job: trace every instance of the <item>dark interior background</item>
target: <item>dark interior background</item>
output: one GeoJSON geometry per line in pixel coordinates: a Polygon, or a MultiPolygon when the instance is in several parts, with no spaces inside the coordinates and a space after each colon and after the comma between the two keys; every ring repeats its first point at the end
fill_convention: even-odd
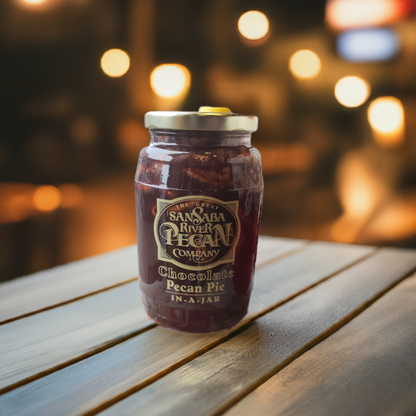
{"type": "MultiPolygon", "coordinates": [[[[261,232],[269,235],[364,244],[416,247],[416,38],[415,1],[396,0],[397,11],[375,26],[388,29],[399,38],[399,48],[389,59],[366,62],[350,62],[339,54],[337,39],[347,30],[335,28],[328,15],[329,0],[210,0],[1,0],[0,9],[0,280],[5,280],[135,243],[135,213],[133,180],[138,153],[148,142],[148,132],[143,126],[143,113],[153,110],[195,110],[201,105],[228,106],[233,112],[259,115],[260,129],[253,136],[253,143],[262,152],[265,184],[264,209],[261,232]],[[368,121],[368,109],[373,100],[385,96],[399,99],[405,115],[400,131],[390,142],[372,129],[368,121]],[[153,68],[166,63],[185,65],[191,76],[191,87],[176,99],[159,98],[152,90],[149,81],[153,68]],[[341,105],[334,96],[335,83],[344,76],[359,76],[371,85],[371,94],[361,106],[350,108],[341,105]],[[245,39],[236,28],[240,15],[251,10],[259,10],[267,16],[270,26],[268,34],[258,41],[245,39]],[[289,71],[288,60],[297,50],[309,49],[319,56],[322,69],[313,79],[299,79],[289,71]],[[108,77],[100,67],[101,56],[112,47],[123,50],[130,56],[130,68],[124,76],[108,77]]],[[[352,9],[358,6],[356,0],[342,0],[352,9]]]]}

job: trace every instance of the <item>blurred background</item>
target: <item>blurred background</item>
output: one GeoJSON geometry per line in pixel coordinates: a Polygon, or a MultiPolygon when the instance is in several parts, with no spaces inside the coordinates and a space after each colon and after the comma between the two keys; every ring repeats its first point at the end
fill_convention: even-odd
{"type": "Polygon", "coordinates": [[[352,243],[416,247],[416,0],[215,0],[1,0],[0,5],[0,280],[5,280],[131,244],[136,242],[133,179],[139,151],[150,139],[143,125],[144,113],[151,110],[197,110],[200,105],[225,106],[238,113],[259,115],[260,126],[252,141],[262,154],[265,185],[262,234],[352,243]]]}

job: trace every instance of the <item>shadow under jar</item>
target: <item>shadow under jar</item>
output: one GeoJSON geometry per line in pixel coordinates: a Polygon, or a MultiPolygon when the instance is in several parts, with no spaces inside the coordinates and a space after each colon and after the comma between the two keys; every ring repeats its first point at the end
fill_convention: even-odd
{"type": "Polygon", "coordinates": [[[215,108],[205,112],[150,112],[145,115],[145,124],[150,130],[151,140],[150,145],[141,151],[135,178],[139,272],[140,285],[144,306],[149,317],[159,324],[179,331],[203,333],[229,328],[241,320],[247,312],[249,300],[252,289],[263,194],[263,183],[259,151],[251,146],[251,132],[257,130],[257,117],[239,115],[215,108]]]}

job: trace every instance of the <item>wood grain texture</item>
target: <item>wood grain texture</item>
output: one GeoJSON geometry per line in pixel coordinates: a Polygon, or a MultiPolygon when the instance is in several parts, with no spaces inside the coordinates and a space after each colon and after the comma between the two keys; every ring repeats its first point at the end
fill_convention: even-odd
{"type": "MultiPolygon", "coordinates": [[[[0,324],[21,317],[94,293],[137,278],[137,247],[133,245],[123,249],[79,261],[0,284],[0,324]]],[[[302,240],[287,239],[261,236],[259,240],[257,264],[262,264],[301,248],[306,242],[302,240]]]]}
{"type": "Polygon", "coordinates": [[[286,238],[280,238],[265,236],[259,236],[258,246],[257,257],[256,263],[257,267],[261,267],[269,262],[274,260],[284,255],[291,253],[304,247],[307,241],[303,240],[292,239],[286,238]]]}
{"type": "MultiPolygon", "coordinates": [[[[118,340],[153,324],[144,313],[141,302],[141,297],[137,280],[125,285],[29,317],[0,326],[0,347],[3,353],[0,357],[0,391],[6,387],[63,364],[118,340]]],[[[262,238],[258,248],[263,252],[261,261],[265,262],[304,246],[303,241],[262,238]]],[[[119,259],[112,257],[113,262],[119,259]]],[[[109,268],[114,269],[113,265],[109,268]]]]}
{"type": "MultiPolygon", "coordinates": [[[[6,414],[55,415],[73,415],[82,414],[124,394],[129,390],[138,388],[149,383],[187,361],[211,348],[227,337],[230,331],[219,332],[203,335],[177,333],[160,327],[157,327],[68,367],[0,396],[0,407],[8,410],[6,414]],[[68,390],[75,399],[70,400],[68,390]],[[30,408],[25,407],[25,403],[30,403],[30,408]]],[[[314,243],[298,253],[266,266],[258,271],[249,314],[246,320],[253,319],[259,314],[323,279],[348,265],[373,252],[373,248],[322,243],[314,243]]]]}
{"type": "Polygon", "coordinates": [[[303,415],[314,416],[337,415],[374,416],[389,415],[416,415],[416,275],[404,281],[381,298],[356,318],[342,328],[336,333],[304,354],[276,375],[271,378],[226,413],[227,416],[248,415],[303,415]]]}
{"type": "Polygon", "coordinates": [[[82,260],[0,284],[0,323],[40,310],[119,284],[137,277],[137,255],[136,246],[130,246],[120,250],[82,260]]]}
{"type": "Polygon", "coordinates": [[[60,307],[7,324],[0,327],[0,390],[10,385],[68,361],[124,337],[152,324],[142,308],[138,281],[60,307]]]}
{"type": "Polygon", "coordinates": [[[282,259],[276,264],[271,265],[259,270],[255,275],[253,294],[250,301],[248,316],[255,316],[298,294],[332,275],[374,253],[375,247],[316,242],[306,246],[303,250],[288,257],[282,259]]]}
{"type": "MultiPolygon", "coordinates": [[[[372,299],[393,284],[416,266],[416,253],[396,250],[381,250],[373,256],[328,280],[257,320],[236,336],[111,407],[102,413],[103,416],[140,414],[178,416],[183,414],[202,415],[219,414],[249,391],[300,355],[304,351],[343,324],[372,299]]],[[[332,415],[339,414],[333,407],[332,415]]],[[[321,366],[327,357],[322,356],[321,366]]],[[[262,412],[257,409],[257,414],[268,414],[262,412]]]]}

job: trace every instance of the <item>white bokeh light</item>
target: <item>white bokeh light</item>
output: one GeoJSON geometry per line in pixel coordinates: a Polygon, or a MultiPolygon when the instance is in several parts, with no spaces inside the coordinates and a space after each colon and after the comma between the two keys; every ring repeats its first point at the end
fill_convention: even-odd
{"type": "Polygon", "coordinates": [[[269,29],[269,22],[266,16],[262,13],[258,11],[248,11],[242,15],[239,19],[238,24],[238,29],[242,36],[250,40],[257,40],[262,38],[268,33],[269,29]]]}
{"type": "Polygon", "coordinates": [[[190,74],[187,68],[178,64],[163,64],[154,69],[151,74],[150,81],[152,89],[157,96],[164,98],[172,98],[180,96],[186,93],[190,86],[190,74]]]}
{"type": "Polygon", "coordinates": [[[297,78],[306,79],[310,79],[316,77],[320,71],[321,67],[321,62],[319,56],[314,52],[310,50],[299,50],[292,55],[289,61],[289,68],[292,74],[297,78]]]}
{"type": "Polygon", "coordinates": [[[336,84],[334,92],[336,98],[338,102],[346,107],[351,107],[349,108],[357,107],[361,105],[368,99],[370,92],[370,87],[368,83],[361,78],[354,76],[349,76],[341,78],[336,84]]]}

